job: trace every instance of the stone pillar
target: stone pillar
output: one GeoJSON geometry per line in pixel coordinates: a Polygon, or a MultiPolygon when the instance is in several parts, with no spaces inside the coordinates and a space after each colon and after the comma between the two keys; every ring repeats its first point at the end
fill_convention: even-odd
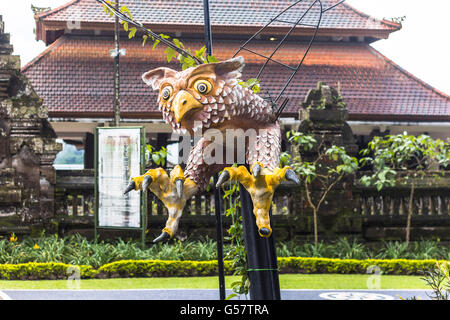
{"type": "Polygon", "coordinates": [[[41,222],[54,216],[54,186],[56,182],[56,174],[52,165],[57,153],[61,150],[62,146],[56,142],[56,135],[47,119],[48,115],[47,108],[43,106],[42,101],[34,91],[29,80],[20,72],[20,57],[11,55],[13,50],[9,35],[3,32],[3,22],[0,15],[0,229],[6,225],[11,228],[17,227],[22,224],[41,222]]]}
{"type": "MultiPolygon", "coordinates": [[[[323,83],[318,83],[317,88],[309,91],[306,96],[299,115],[300,123],[298,130],[305,133],[312,134],[318,143],[322,142],[327,148],[333,145],[344,147],[349,155],[356,156],[358,152],[358,147],[350,127],[346,121],[348,118],[348,112],[346,106],[337,90],[323,83]]],[[[354,199],[352,191],[354,179],[353,175],[346,177],[331,190],[321,207],[318,214],[318,221],[319,237],[334,238],[340,235],[358,235],[361,231],[361,221],[357,207],[358,199],[354,199]]],[[[304,161],[312,161],[317,158],[317,152],[313,150],[309,152],[301,151],[304,161]]],[[[313,184],[313,199],[318,197],[321,192],[320,187],[313,184]]]]}

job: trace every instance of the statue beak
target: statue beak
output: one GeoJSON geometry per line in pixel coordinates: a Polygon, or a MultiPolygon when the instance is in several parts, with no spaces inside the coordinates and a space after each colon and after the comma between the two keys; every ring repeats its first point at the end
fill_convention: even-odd
{"type": "Polygon", "coordinates": [[[182,120],[186,113],[187,113],[191,110],[201,108],[204,106],[198,101],[188,92],[184,90],[180,90],[174,98],[171,109],[174,113],[175,119],[178,123],[182,120]]]}

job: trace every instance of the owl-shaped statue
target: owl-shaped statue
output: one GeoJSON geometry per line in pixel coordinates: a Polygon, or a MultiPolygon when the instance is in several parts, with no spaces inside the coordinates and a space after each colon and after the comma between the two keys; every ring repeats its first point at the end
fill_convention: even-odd
{"type": "Polygon", "coordinates": [[[176,132],[202,135],[191,150],[184,171],[178,164],[169,174],[162,168],[148,170],[143,176],[133,177],[124,194],[134,190],[149,190],[155,194],[168,209],[169,216],[161,235],[154,242],[164,241],[174,236],[177,231],[180,218],[187,200],[195,194],[204,190],[207,186],[212,176],[222,171],[217,183],[217,188],[229,180],[238,181],[246,188],[252,198],[256,220],[260,236],[269,237],[273,231],[270,225],[269,213],[274,191],[283,180],[289,180],[299,183],[297,176],[289,167],[279,168],[279,161],[281,146],[281,137],[280,126],[271,104],[249,89],[239,85],[242,70],[245,66],[243,57],[238,57],[222,62],[204,64],[178,72],[172,69],[163,67],[146,72],[142,77],[145,83],[153,89],[159,91],[158,100],[160,110],[164,119],[176,132]],[[239,147],[244,148],[243,159],[249,166],[250,172],[243,166],[232,166],[239,154],[239,147]],[[211,153],[224,152],[223,161],[211,161],[211,153]],[[210,132],[223,134],[223,139],[211,139],[210,132]],[[244,136],[243,143],[234,143],[244,136]]]}

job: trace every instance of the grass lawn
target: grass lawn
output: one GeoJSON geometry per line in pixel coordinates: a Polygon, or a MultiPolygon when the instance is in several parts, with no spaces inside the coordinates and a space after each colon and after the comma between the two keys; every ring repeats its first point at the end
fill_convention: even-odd
{"type": "MultiPolygon", "coordinates": [[[[80,289],[179,289],[183,288],[190,289],[218,289],[218,277],[174,277],[172,278],[131,278],[109,279],[97,279],[81,280],[80,289]]],[[[369,289],[367,285],[367,281],[370,275],[316,274],[307,275],[301,274],[284,274],[280,276],[280,285],[281,289],[369,289]]],[[[12,281],[0,280],[0,290],[15,289],[70,289],[66,280],[21,281],[17,280],[12,281]]],[[[420,276],[406,276],[382,275],[380,283],[380,289],[428,289],[420,276]]],[[[230,288],[231,283],[238,280],[240,277],[230,276],[226,276],[226,287],[230,288]]]]}

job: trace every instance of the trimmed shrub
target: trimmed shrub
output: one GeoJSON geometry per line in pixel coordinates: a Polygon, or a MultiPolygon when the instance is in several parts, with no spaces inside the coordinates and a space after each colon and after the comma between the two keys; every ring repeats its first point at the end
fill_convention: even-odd
{"type": "Polygon", "coordinates": [[[291,258],[278,258],[278,265],[281,273],[327,273],[350,274],[365,274],[370,266],[377,266],[383,274],[398,275],[422,275],[425,270],[435,269],[437,260],[414,260],[398,259],[392,260],[370,259],[365,260],[345,259],[313,258],[289,257],[291,258]]]}
{"type": "MultiPolygon", "coordinates": [[[[98,268],[99,276],[112,277],[170,277],[177,276],[181,277],[190,276],[213,276],[218,274],[218,268],[217,261],[180,261],[158,260],[124,260],[111,263],[98,268]]],[[[224,261],[225,274],[232,274],[231,261],[224,261]]]]}
{"type": "Polygon", "coordinates": [[[85,279],[90,278],[94,278],[98,272],[90,266],[76,266],[60,263],[38,263],[30,262],[32,263],[16,264],[0,264],[0,279],[13,280],[45,280],[68,279],[78,268],[80,277],[85,279]]]}
{"type": "MultiPolygon", "coordinates": [[[[218,274],[217,261],[181,261],[159,260],[123,260],[106,264],[97,269],[87,265],[76,266],[60,263],[36,263],[14,264],[0,264],[0,279],[12,280],[67,279],[76,272],[73,268],[78,268],[81,279],[104,278],[149,277],[167,277],[214,276],[218,274]]],[[[287,258],[278,258],[278,266],[281,273],[315,274],[320,273],[355,274],[366,274],[369,267],[377,266],[383,274],[398,275],[422,275],[424,271],[435,269],[437,261],[441,263],[446,260],[411,260],[401,259],[391,260],[369,259],[365,260],[345,259],[313,258],[289,257],[287,258]]],[[[224,266],[226,275],[233,275],[232,261],[225,261],[224,266]]]]}

